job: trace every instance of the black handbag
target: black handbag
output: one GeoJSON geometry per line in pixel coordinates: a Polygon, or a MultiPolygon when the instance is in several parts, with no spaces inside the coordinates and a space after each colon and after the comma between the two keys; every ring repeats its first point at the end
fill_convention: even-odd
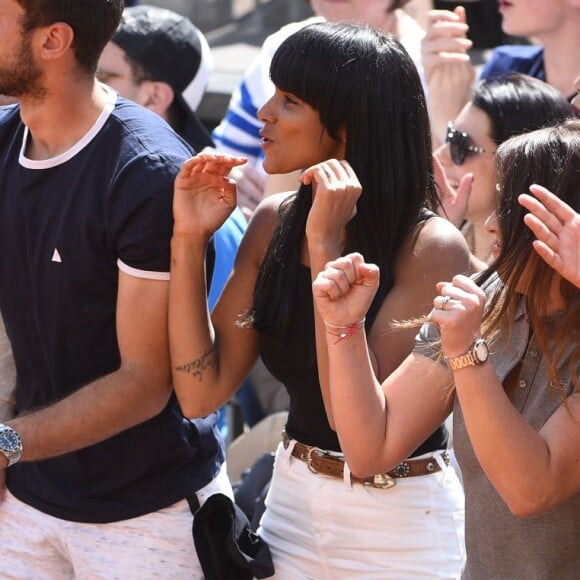
{"type": "Polygon", "coordinates": [[[218,493],[210,496],[200,508],[195,511],[192,528],[193,538],[198,557],[206,580],[246,580],[267,578],[275,574],[270,549],[264,540],[251,530],[249,522],[243,511],[226,495],[218,493]]]}

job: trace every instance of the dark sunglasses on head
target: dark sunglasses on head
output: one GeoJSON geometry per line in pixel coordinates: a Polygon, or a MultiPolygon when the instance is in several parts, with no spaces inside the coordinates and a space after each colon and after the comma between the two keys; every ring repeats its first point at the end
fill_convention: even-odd
{"type": "Polygon", "coordinates": [[[486,149],[470,145],[471,140],[469,136],[466,132],[460,131],[454,128],[451,122],[449,122],[447,127],[445,141],[449,145],[451,158],[455,165],[461,165],[464,163],[466,156],[470,153],[484,153],[486,149]]]}

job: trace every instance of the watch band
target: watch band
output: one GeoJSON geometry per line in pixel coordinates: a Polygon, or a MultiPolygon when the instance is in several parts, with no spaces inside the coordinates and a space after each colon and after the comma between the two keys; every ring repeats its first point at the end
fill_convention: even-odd
{"type": "Polygon", "coordinates": [[[466,353],[453,357],[444,357],[445,363],[454,371],[469,367],[483,364],[488,360],[489,354],[489,349],[486,341],[482,338],[477,338],[466,353]]]}
{"type": "Polygon", "coordinates": [[[470,349],[466,354],[453,357],[446,357],[446,361],[449,367],[453,370],[459,370],[471,366],[476,366],[477,362],[470,349]]]}

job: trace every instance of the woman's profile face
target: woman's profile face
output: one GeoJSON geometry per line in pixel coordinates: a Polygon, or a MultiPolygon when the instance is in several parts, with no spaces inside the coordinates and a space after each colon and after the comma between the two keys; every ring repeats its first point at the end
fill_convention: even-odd
{"type": "Polygon", "coordinates": [[[502,237],[501,232],[498,221],[497,215],[497,211],[495,208],[485,221],[485,227],[486,231],[494,237],[494,242],[491,249],[493,258],[496,259],[498,258],[501,252],[502,242],[502,237]]]}
{"type": "Polygon", "coordinates": [[[483,224],[489,215],[494,211],[496,202],[496,175],[494,157],[497,146],[491,137],[492,127],[491,122],[487,114],[480,109],[468,103],[452,123],[453,129],[467,134],[469,147],[484,149],[483,153],[467,151],[462,164],[458,165],[452,160],[451,143],[445,143],[436,150],[435,154],[443,166],[446,176],[453,188],[457,189],[462,177],[467,173],[472,173],[474,177],[471,193],[469,199],[466,217],[470,222],[483,224]]]}
{"type": "MultiPolygon", "coordinates": [[[[490,215],[485,222],[485,230],[495,238],[492,247],[492,253],[494,260],[499,257],[503,249],[503,240],[499,221],[496,208],[490,215]]],[[[515,290],[525,295],[533,279],[534,267],[534,261],[528,257],[526,266],[517,282],[515,290]]],[[[505,271],[498,271],[499,278],[505,282],[509,279],[509,272],[505,271]]],[[[526,227],[523,225],[522,230],[526,227]]]]}
{"type": "Polygon", "coordinates": [[[328,21],[344,22],[365,25],[384,32],[389,32],[392,15],[389,11],[392,4],[392,0],[310,0],[311,6],[316,15],[324,17],[328,21]]]}
{"type": "Polygon", "coordinates": [[[307,168],[317,163],[333,158],[344,159],[345,151],[345,144],[344,139],[336,140],[331,137],[321,123],[318,112],[309,105],[290,93],[282,91],[276,88],[275,94],[258,112],[258,118],[265,123],[260,133],[261,137],[261,144],[265,157],[263,165],[266,173],[286,173],[307,168]]]}

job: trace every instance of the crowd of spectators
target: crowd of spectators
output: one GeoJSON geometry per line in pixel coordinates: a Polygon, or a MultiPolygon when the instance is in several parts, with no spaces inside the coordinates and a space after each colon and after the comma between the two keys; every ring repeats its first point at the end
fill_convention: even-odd
{"type": "Polygon", "coordinates": [[[243,74],[220,123],[210,127],[198,113],[216,65],[207,38],[186,15],[134,0],[0,0],[0,392],[0,576],[8,578],[297,578],[577,578],[580,567],[580,429],[580,177],[580,2],[576,0],[477,0],[464,3],[426,0],[307,0],[313,16],[284,26],[267,37],[243,74]],[[285,431],[247,451],[247,472],[233,482],[227,471],[228,444],[262,425],[282,411],[285,431]]]}

